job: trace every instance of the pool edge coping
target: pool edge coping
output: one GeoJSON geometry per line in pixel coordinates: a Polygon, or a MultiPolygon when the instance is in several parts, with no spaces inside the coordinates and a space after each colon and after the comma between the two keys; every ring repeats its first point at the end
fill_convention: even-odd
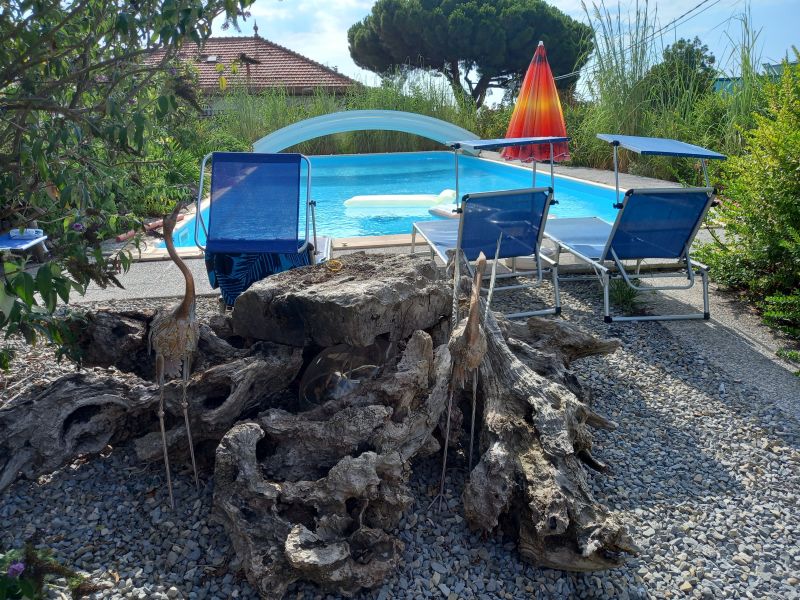
{"type": "MultiPolygon", "coordinates": [[[[406,234],[389,234],[377,236],[357,236],[337,238],[331,237],[332,251],[341,250],[351,250],[374,249],[399,246],[411,246],[411,233],[406,234]],[[408,239],[388,239],[386,238],[404,238],[408,239]]],[[[473,157],[527,171],[532,171],[532,163],[523,163],[519,160],[507,161],[497,153],[486,153],[482,152],[473,157]]],[[[154,245],[145,248],[140,254],[138,261],[145,262],[170,260],[166,248],[159,248],[154,245]]],[[[176,251],[179,257],[187,259],[204,258],[204,252],[196,246],[176,247],[176,251]]],[[[614,186],[561,173],[553,173],[555,177],[612,190],[616,189],[614,186]]],[[[188,220],[194,216],[196,224],[196,207],[198,203],[194,202],[187,206],[186,223],[177,230],[189,226],[188,220]]],[[[336,155],[318,155],[324,157],[357,156],[365,156],[365,154],[346,154],[336,155]]],[[[207,205],[210,198],[206,197],[201,202],[201,212],[207,205]]],[[[446,150],[432,150],[423,152],[453,153],[446,150]]],[[[391,154],[415,154],[416,150],[391,154]]],[[[548,163],[536,163],[545,165],[548,163]]]]}

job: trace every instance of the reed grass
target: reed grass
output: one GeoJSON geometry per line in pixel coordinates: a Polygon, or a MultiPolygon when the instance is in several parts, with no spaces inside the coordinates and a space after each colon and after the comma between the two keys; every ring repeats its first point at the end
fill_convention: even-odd
{"type": "MultiPolygon", "coordinates": [[[[718,94],[712,90],[713,81],[703,80],[701,73],[680,77],[671,77],[669,72],[655,68],[661,60],[666,43],[654,9],[648,1],[637,1],[628,12],[619,4],[609,6],[602,0],[583,7],[594,33],[595,51],[585,76],[586,102],[568,106],[565,114],[572,139],[572,164],[608,169],[612,167],[612,154],[606,144],[596,139],[596,133],[603,132],[679,139],[709,147],[727,154],[738,154],[742,152],[743,133],[753,126],[753,114],[764,102],[763,93],[764,77],[758,74],[759,57],[757,50],[758,32],[754,30],[749,12],[742,13],[735,20],[740,26],[740,39],[730,39],[734,58],[730,75],[738,80],[730,91],[718,94]]],[[[696,184],[701,182],[696,161],[646,157],[620,152],[620,168],[631,173],[696,184]]]]}

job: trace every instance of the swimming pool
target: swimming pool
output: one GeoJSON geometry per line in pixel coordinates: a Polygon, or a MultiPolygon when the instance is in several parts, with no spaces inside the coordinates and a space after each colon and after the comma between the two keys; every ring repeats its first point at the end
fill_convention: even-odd
{"type": "MultiPolygon", "coordinates": [[[[312,198],[317,202],[316,219],[318,234],[335,238],[410,233],[414,221],[437,219],[428,213],[428,207],[378,208],[344,207],[344,201],[353,196],[376,194],[438,194],[446,189],[455,187],[454,158],[451,152],[416,152],[409,153],[324,156],[312,156],[312,198]]],[[[573,179],[556,176],[555,193],[558,204],[551,207],[550,214],[560,218],[594,216],[613,221],[616,216],[613,190],[573,179]]],[[[532,184],[530,170],[512,165],[463,155],[459,160],[460,169],[459,194],[528,187],[532,184]]],[[[194,219],[189,219],[175,234],[176,246],[194,246],[194,219]]],[[[536,186],[550,186],[549,167],[540,164],[536,186]]],[[[203,217],[207,219],[208,211],[205,207],[203,217]]],[[[201,243],[206,243],[201,230],[201,243]]]]}

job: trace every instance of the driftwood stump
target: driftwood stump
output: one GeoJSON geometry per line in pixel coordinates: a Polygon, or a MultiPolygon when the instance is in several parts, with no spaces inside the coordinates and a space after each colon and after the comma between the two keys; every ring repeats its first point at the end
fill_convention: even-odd
{"type": "Polygon", "coordinates": [[[420,330],[412,336],[396,365],[387,366],[381,376],[364,383],[350,395],[329,401],[312,410],[293,415],[281,410],[268,410],[256,420],[235,426],[223,439],[217,451],[215,478],[215,507],[228,532],[249,579],[265,598],[281,598],[289,584],[298,579],[312,580],[325,589],[347,595],[381,584],[401,559],[402,543],[389,534],[411,502],[408,488],[409,460],[426,447],[445,404],[450,365],[448,352],[442,348],[435,359],[430,337],[420,330]]]}
{"type": "Polygon", "coordinates": [[[604,465],[592,456],[590,427],[613,428],[615,424],[596,414],[585,401],[587,395],[569,371],[571,360],[586,355],[613,352],[620,345],[614,341],[602,342],[560,321],[531,318],[525,323],[511,323],[490,313],[486,321],[487,353],[480,367],[479,383],[482,401],[481,460],[472,471],[463,496],[465,514],[471,526],[488,531],[503,523],[515,531],[522,556],[534,564],[563,570],[590,571],[618,566],[627,554],[636,553],[637,549],[621,522],[592,497],[582,464],[603,471],[604,465]]]}
{"type": "MultiPolygon", "coordinates": [[[[382,583],[401,558],[402,543],[390,533],[412,501],[407,483],[415,458],[442,450],[449,390],[466,383],[477,364],[478,461],[463,492],[464,512],[471,526],[489,532],[500,526],[516,534],[522,556],[535,564],[570,570],[593,570],[615,566],[636,549],[619,520],[591,495],[584,467],[603,471],[603,461],[592,455],[591,428],[615,426],[591,409],[589,395],[569,368],[575,359],[615,351],[619,342],[595,339],[558,318],[511,322],[491,312],[484,318],[484,302],[475,294],[470,315],[450,333],[451,284],[429,261],[407,256],[353,254],[336,263],[297,269],[262,281],[240,297],[232,314],[201,323],[201,337],[188,389],[193,433],[201,454],[214,462],[214,510],[229,534],[249,580],[265,598],[280,598],[290,583],[303,578],[345,596],[382,583]]],[[[106,445],[132,439],[142,460],[161,460],[152,361],[145,346],[152,313],[103,311],[90,312],[81,337],[86,365],[104,367],[68,376],[20,397],[0,409],[0,490],[19,476],[33,477],[56,469],[78,455],[100,452],[106,445]]],[[[188,455],[179,403],[180,388],[177,381],[166,384],[169,453],[188,455]]],[[[460,411],[453,410],[451,443],[467,448],[460,411]]],[[[471,283],[465,279],[461,303],[467,306],[471,283]]]]}
{"type": "MultiPolygon", "coordinates": [[[[91,314],[82,341],[92,350],[85,355],[85,366],[110,367],[108,356],[118,356],[120,370],[93,368],[65,376],[46,386],[41,386],[0,407],[0,491],[20,476],[32,478],[51,472],[81,455],[99,453],[107,446],[133,439],[138,456],[143,460],[161,460],[162,448],[156,418],[158,390],[152,379],[155,373],[130,360],[130,356],[146,356],[147,328],[152,312],[143,313],[100,311],[91,314]],[[115,352],[111,331],[122,337],[128,352],[115,352]],[[108,354],[97,350],[100,341],[111,343],[108,354]],[[134,323],[139,336],[136,345],[131,332],[134,323]],[[96,330],[92,323],[102,324],[96,330]]],[[[239,420],[284,399],[288,387],[302,367],[302,351],[297,348],[261,343],[244,350],[234,348],[216,336],[209,327],[202,325],[197,368],[189,383],[190,418],[195,444],[201,447],[209,442],[211,454],[222,436],[239,420]]],[[[165,388],[167,420],[167,441],[171,452],[189,455],[180,403],[181,397],[180,382],[169,381],[165,388]]]]}

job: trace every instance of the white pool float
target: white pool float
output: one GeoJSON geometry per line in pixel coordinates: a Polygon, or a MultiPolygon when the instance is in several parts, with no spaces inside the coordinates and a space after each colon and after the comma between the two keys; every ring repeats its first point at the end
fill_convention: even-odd
{"type": "Polygon", "coordinates": [[[456,219],[460,216],[456,211],[456,205],[454,204],[451,206],[439,206],[433,207],[428,209],[429,214],[439,217],[452,219],[456,219]]]}
{"type": "Polygon", "coordinates": [[[455,190],[446,189],[438,194],[392,194],[362,195],[354,196],[344,201],[344,206],[349,207],[428,207],[433,206],[447,202],[454,202],[456,193],[455,190]]]}
{"type": "Polygon", "coordinates": [[[359,219],[380,218],[414,218],[423,219],[428,216],[427,210],[427,206],[405,206],[401,205],[387,206],[372,206],[359,205],[355,206],[344,206],[344,215],[349,218],[359,219]]]}

